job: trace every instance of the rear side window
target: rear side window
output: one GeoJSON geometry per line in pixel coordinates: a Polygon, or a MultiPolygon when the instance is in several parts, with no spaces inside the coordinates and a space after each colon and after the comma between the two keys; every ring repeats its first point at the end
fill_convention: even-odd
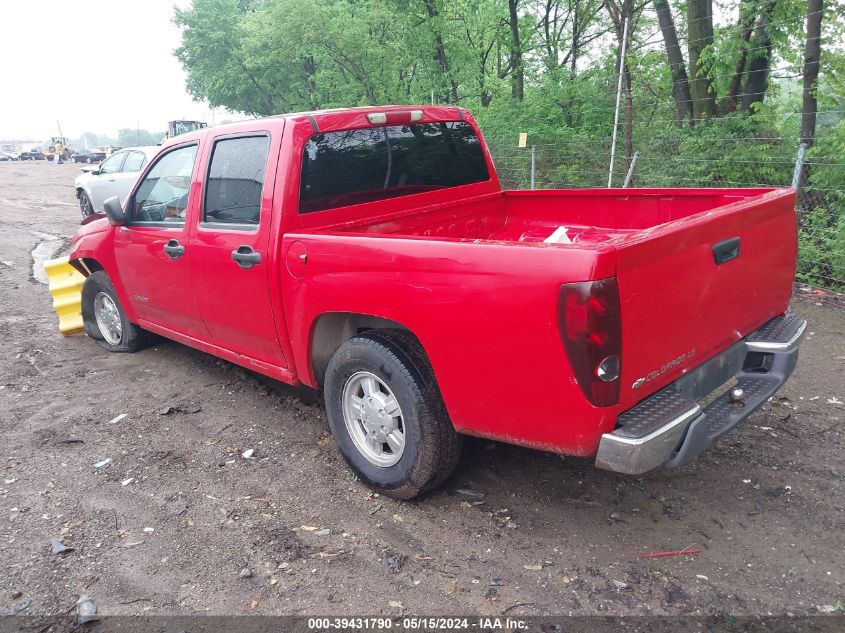
{"type": "Polygon", "coordinates": [[[205,205],[203,219],[205,223],[252,225],[259,225],[261,199],[270,142],[269,136],[255,136],[217,140],[213,149],[206,186],[205,205]]]}
{"type": "Polygon", "coordinates": [[[439,123],[400,125],[316,134],[308,140],[304,149],[300,188],[300,213],[306,213],[489,180],[489,175],[480,142],[472,127],[463,121],[439,123]]]}
{"type": "Polygon", "coordinates": [[[122,166],[127,154],[126,152],[122,152],[113,155],[101,163],[99,170],[100,175],[101,174],[117,173],[121,171],[122,166]]]}

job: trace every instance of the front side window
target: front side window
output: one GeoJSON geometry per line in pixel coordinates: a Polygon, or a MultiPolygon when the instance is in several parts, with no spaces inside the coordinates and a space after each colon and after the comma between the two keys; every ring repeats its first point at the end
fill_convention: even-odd
{"type": "Polygon", "coordinates": [[[241,137],[218,140],[214,146],[207,177],[203,222],[236,225],[259,225],[261,201],[270,142],[267,136],[241,137]]]}
{"type": "Polygon", "coordinates": [[[316,134],[307,141],[303,155],[300,188],[300,213],[306,213],[489,180],[487,166],[479,139],[469,123],[453,122],[399,125],[316,134]]]}
{"type": "Polygon", "coordinates": [[[135,172],[140,171],[146,162],[146,155],[142,152],[133,151],[128,153],[122,171],[125,172],[135,172]]]}
{"type": "Polygon", "coordinates": [[[192,173],[197,150],[196,144],[173,150],[161,157],[143,179],[134,195],[132,205],[132,223],[160,222],[183,224],[188,203],[192,173]]]}
{"type": "Polygon", "coordinates": [[[99,170],[99,174],[108,174],[120,172],[125,158],[126,158],[126,152],[113,155],[101,163],[99,170]]]}

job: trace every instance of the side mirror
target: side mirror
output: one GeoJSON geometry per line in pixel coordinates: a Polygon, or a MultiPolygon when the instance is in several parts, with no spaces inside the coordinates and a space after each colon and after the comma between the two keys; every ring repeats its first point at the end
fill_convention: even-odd
{"type": "Polygon", "coordinates": [[[110,224],[114,226],[119,226],[125,224],[126,220],[126,216],[121,206],[119,197],[115,196],[104,201],[104,210],[110,224]]]}

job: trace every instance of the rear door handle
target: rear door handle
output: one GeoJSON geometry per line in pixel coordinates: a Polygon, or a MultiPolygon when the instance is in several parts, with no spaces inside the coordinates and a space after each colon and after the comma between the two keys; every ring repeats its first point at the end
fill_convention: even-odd
{"type": "Polygon", "coordinates": [[[171,259],[175,260],[179,258],[184,255],[185,251],[185,247],[180,244],[177,240],[171,239],[165,244],[163,248],[164,252],[168,254],[171,259]]]}
{"type": "Polygon", "coordinates": [[[736,237],[730,238],[717,243],[712,246],[712,250],[715,264],[720,265],[739,257],[740,253],[740,237],[736,237]]]}
{"type": "Polygon", "coordinates": [[[261,254],[257,252],[249,245],[241,245],[231,252],[231,257],[241,268],[250,269],[261,262],[261,254]]]}

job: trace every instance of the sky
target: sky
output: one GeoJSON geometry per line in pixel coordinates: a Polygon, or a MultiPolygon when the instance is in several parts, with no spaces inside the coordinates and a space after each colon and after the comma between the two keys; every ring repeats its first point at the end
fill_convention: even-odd
{"type": "Polygon", "coordinates": [[[210,125],[223,119],[241,118],[221,110],[211,111],[207,103],[195,103],[185,90],[185,73],[172,52],[180,43],[180,30],[171,23],[174,4],[184,8],[191,3],[187,0],[0,0],[0,139],[20,139],[45,140],[58,134],[57,120],[65,137],[76,138],[85,132],[116,135],[118,129],[139,127],[154,132],[164,131],[168,120],[185,119],[206,121],[210,125]]]}

